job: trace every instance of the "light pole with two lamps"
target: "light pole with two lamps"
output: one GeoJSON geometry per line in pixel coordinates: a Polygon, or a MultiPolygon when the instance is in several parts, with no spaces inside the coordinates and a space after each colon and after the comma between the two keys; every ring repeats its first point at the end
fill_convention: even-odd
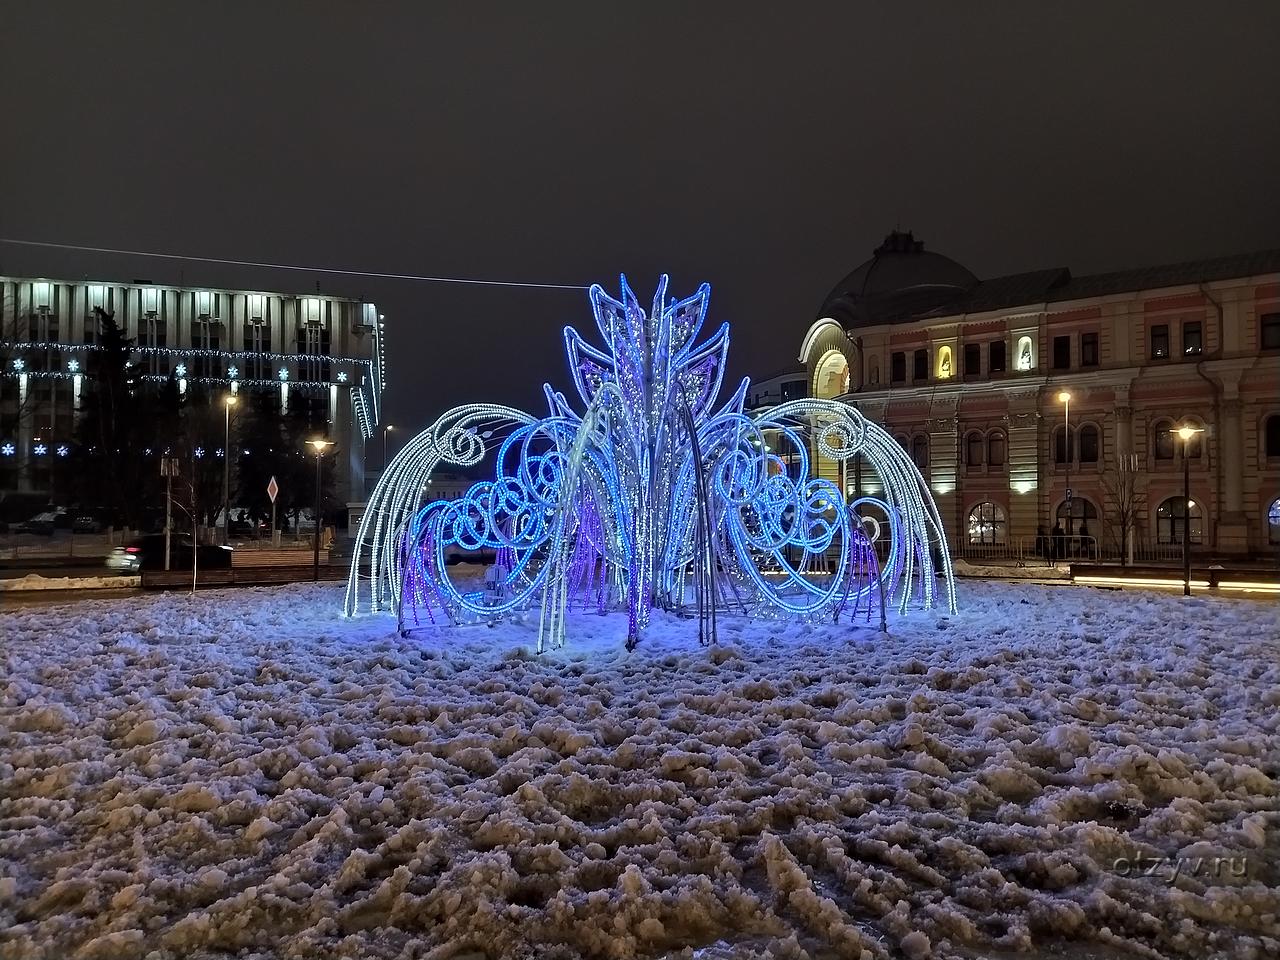
{"type": "Polygon", "coordinates": [[[321,495],[321,473],[322,455],[325,449],[331,445],[331,441],[321,438],[317,438],[307,441],[316,450],[316,477],[314,515],[313,570],[313,582],[318,582],[319,574],[320,529],[321,495]]]}
{"type": "Polygon", "coordinates": [[[222,541],[223,545],[229,544],[229,467],[231,456],[231,450],[229,442],[230,409],[237,403],[238,397],[233,393],[228,393],[224,399],[224,477],[222,502],[223,510],[223,536],[222,541]]]}
{"type": "Polygon", "coordinates": [[[1191,596],[1191,571],[1190,536],[1191,510],[1194,504],[1190,496],[1189,481],[1189,446],[1192,439],[1204,430],[1185,424],[1174,431],[1183,442],[1183,478],[1184,482],[1182,542],[1184,582],[1184,596],[1191,596]]]}

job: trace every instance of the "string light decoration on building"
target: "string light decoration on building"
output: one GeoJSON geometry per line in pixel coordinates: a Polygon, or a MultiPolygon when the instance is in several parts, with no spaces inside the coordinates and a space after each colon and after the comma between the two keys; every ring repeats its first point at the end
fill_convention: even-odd
{"type": "Polygon", "coordinates": [[[541,418],[495,403],[452,408],[397,453],[372,494],[356,538],[344,606],[345,613],[394,610],[403,634],[439,613],[455,623],[485,623],[537,609],[540,617],[538,649],[564,645],[566,613],[572,608],[627,611],[629,650],[639,641],[655,607],[699,618],[699,640],[714,642],[717,613],[834,621],[877,613],[883,630],[888,606],[935,605],[939,568],[946,607],[955,611],[954,579],[941,519],[920,471],[890,434],[845,404],[815,398],[787,402],[754,416],[744,412],[748,378],[717,408],[729,344],[728,323],[698,344],[710,297],[709,284],[684,300],[669,299],[663,275],[648,315],[622,277],[620,301],[595,284],[588,293],[605,350],[590,345],[570,326],[563,331],[570,372],[584,409],[578,413],[562,393],[544,384],[548,415],[541,418]],[[438,466],[472,468],[495,452],[494,479],[474,483],[459,500],[426,501],[428,482],[438,466]],[[861,464],[876,477],[877,494],[848,501],[832,481],[810,473],[812,452],[831,462],[861,464]],[[484,590],[462,588],[450,576],[448,558],[458,551],[493,551],[484,590]]]}

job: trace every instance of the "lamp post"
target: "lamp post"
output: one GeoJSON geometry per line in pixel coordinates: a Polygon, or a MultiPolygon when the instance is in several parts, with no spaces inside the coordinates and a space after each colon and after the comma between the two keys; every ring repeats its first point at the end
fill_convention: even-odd
{"type": "Polygon", "coordinates": [[[224,399],[224,469],[223,498],[223,537],[222,542],[225,546],[229,541],[229,465],[231,457],[231,450],[229,442],[229,426],[231,409],[237,402],[237,395],[228,393],[224,399]]]}
{"type": "Polygon", "coordinates": [[[325,449],[331,445],[330,441],[320,438],[307,441],[316,450],[316,477],[314,515],[313,570],[313,582],[318,582],[319,576],[320,520],[321,500],[321,473],[322,455],[325,449]]]}
{"type": "Polygon", "coordinates": [[[394,429],[393,424],[385,424],[383,431],[383,450],[382,473],[385,473],[388,462],[388,433],[394,429]]]}
{"type": "Polygon", "coordinates": [[[1073,452],[1073,447],[1070,431],[1070,409],[1071,395],[1069,391],[1063,390],[1058,393],[1057,398],[1064,406],[1064,443],[1065,465],[1066,495],[1065,499],[1067,510],[1067,528],[1063,541],[1064,545],[1071,543],[1072,531],[1072,494],[1070,484],[1071,465],[1073,452]]]}
{"type": "Polygon", "coordinates": [[[1184,482],[1182,548],[1183,552],[1184,596],[1190,596],[1191,570],[1190,543],[1190,529],[1192,501],[1190,497],[1189,484],[1189,445],[1194,436],[1203,430],[1184,424],[1176,432],[1183,442],[1183,478],[1184,482]]]}

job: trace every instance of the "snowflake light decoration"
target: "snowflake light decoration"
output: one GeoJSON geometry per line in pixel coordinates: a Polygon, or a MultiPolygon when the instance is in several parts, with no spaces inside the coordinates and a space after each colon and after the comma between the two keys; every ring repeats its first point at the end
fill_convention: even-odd
{"type": "Polygon", "coordinates": [[[12,365],[14,370],[20,372],[25,370],[25,361],[21,358],[12,360],[12,365]]]}
{"type": "Polygon", "coordinates": [[[178,363],[175,368],[175,375],[179,378],[185,378],[187,373],[187,366],[183,363],[178,363]]]}
{"type": "Polygon", "coordinates": [[[340,383],[345,383],[348,379],[348,375],[345,371],[341,371],[337,373],[337,381],[340,383]]]}
{"type": "Polygon", "coordinates": [[[199,459],[203,458],[205,452],[203,446],[197,446],[194,450],[194,454],[195,458],[199,459]]]}
{"type": "Polygon", "coordinates": [[[228,375],[229,379],[234,380],[238,378],[238,368],[235,364],[228,366],[228,375]]]}
{"type": "Polygon", "coordinates": [[[68,363],[68,370],[73,373],[78,372],[80,368],[80,364],[78,360],[72,358],[68,363]]]}
{"type": "Polygon", "coordinates": [[[57,456],[62,457],[68,456],[69,452],[69,447],[64,444],[58,446],[55,451],[57,456]]]}
{"type": "Polygon", "coordinates": [[[2,446],[0,446],[0,455],[9,456],[13,456],[16,451],[15,445],[12,443],[6,443],[2,446]]]}
{"type": "Polygon", "coordinates": [[[283,382],[288,381],[289,377],[289,372],[287,367],[281,367],[278,372],[278,379],[283,382]]]}
{"type": "Polygon", "coordinates": [[[889,604],[904,612],[914,598],[927,608],[935,603],[936,562],[941,567],[947,607],[955,610],[954,584],[942,522],[920,471],[889,433],[844,403],[817,399],[789,401],[755,416],[744,411],[747,379],[717,408],[729,343],[728,323],[699,344],[711,290],[706,284],[685,300],[668,299],[665,275],[647,315],[622,277],[620,300],[593,285],[589,297],[605,350],[588,344],[572,327],[564,330],[565,349],[582,412],[549,385],[543,386],[549,412],[541,419],[507,406],[473,403],[449,411],[399,451],[376,486],[357,534],[344,611],[395,609],[402,633],[439,609],[455,623],[490,622],[540,607],[539,647],[563,644],[566,612],[574,606],[628,612],[628,649],[639,640],[655,608],[698,616],[700,641],[714,641],[716,615],[783,616],[830,621],[878,610],[882,629],[889,604]],[[493,478],[475,484],[459,499],[427,501],[430,476],[439,464],[471,468],[492,449],[497,454],[493,478]],[[446,564],[453,554],[491,550],[495,558],[482,591],[456,586],[446,564]],[[848,501],[829,476],[856,456],[876,477],[877,494],[848,501]]]}
{"type": "Polygon", "coordinates": [[[37,456],[44,456],[48,451],[48,447],[42,443],[37,443],[33,448],[33,453],[37,456]]]}

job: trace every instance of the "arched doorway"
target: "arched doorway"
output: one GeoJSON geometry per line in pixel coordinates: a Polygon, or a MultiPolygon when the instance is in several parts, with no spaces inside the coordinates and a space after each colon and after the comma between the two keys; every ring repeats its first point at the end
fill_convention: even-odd
{"type": "MultiPolygon", "coordinates": [[[[837,350],[830,350],[820,358],[814,369],[813,396],[823,399],[833,399],[850,392],[850,371],[848,362],[844,354],[837,350]]],[[[847,503],[848,497],[845,480],[846,474],[853,468],[822,455],[815,448],[811,453],[818,477],[831,481],[842,493],[847,503]]]]}

